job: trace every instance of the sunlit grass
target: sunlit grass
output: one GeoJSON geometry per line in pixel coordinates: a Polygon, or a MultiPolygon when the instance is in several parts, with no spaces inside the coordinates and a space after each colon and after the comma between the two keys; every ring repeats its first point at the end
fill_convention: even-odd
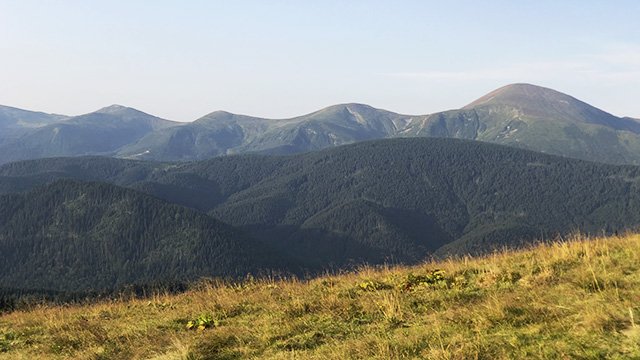
{"type": "Polygon", "coordinates": [[[79,359],[118,359],[137,358],[176,359],[232,359],[236,358],[289,359],[293,358],[330,359],[368,358],[389,359],[430,358],[434,359],[591,358],[640,358],[640,234],[585,240],[578,236],[564,242],[537,246],[527,250],[500,253],[485,257],[431,262],[412,267],[364,268],[354,273],[326,276],[307,281],[248,280],[240,284],[202,282],[186,293],[176,295],[160,294],[146,299],[110,301],[87,305],[41,307],[0,316],[0,359],[70,358],[79,359]]]}

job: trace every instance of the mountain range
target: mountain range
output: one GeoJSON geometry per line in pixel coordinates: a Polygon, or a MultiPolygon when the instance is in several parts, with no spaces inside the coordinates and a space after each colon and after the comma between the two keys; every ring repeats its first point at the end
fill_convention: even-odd
{"type": "Polygon", "coordinates": [[[612,233],[640,227],[640,130],[639,119],[619,118],[554,90],[526,84],[513,84],[496,90],[459,109],[428,115],[403,115],[360,104],[341,104],[292,119],[265,119],[217,111],[190,123],[172,122],[118,104],[75,117],[0,107],[0,229],[0,293],[27,291],[108,291],[135,284],[184,283],[203,277],[239,277],[249,273],[312,275],[331,269],[344,269],[362,264],[417,263],[427,258],[479,254],[562,236],[577,230],[589,233],[612,233]]]}
{"type": "Polygon", "coordinates": [[[182,161],[200,160],[223,155],[246,153],[279,154],[291,154],[311,151],[368,140],[404,137],[448,137],[475,140],[513,146],[568,157],[615,164],[640,164],[640,120],[617,117],[563,93],[530,84],[513,84],[498,89],[459,109],[426,115],[403,115],[360,104],[344,104],[332,106],[306,115],[288,119],[266,119],[216,111],[190,123],[167,121],[130,108],[114,105],[89,114],[73,117],[37,113],[5,107],[0,107],[0,163],[20,160],[59,156],[102,155],[141,160],[182,161]]]}

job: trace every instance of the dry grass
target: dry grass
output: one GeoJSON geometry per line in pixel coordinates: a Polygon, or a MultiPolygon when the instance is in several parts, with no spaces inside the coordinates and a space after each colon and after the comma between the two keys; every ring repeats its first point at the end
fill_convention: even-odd
{"type": "Polygon", "coordinates": [[[587,239],[575,237],[566,242],[539,246],[523,251],[501,253],[486,257],[424,263],[420,266],[376,269],[364,268],[357,272],[336,276],[327,276],[309,281],[248,281],[241,284],[202,283],[189,292],[177,295],[158,295],[149,299],[113,301],[81,306],[45,307],[0,316],[0,359],[72,358],[77,359],[220,359],[250,358],[269,359],[405,359],[418,358],[441,359],[490,359],[537,358],[541,359],[640,358],[640,234],[619,237],[587,239]],[[186,324],[202,315],[214,319],[205,330],[187,330],[186,324]]]}

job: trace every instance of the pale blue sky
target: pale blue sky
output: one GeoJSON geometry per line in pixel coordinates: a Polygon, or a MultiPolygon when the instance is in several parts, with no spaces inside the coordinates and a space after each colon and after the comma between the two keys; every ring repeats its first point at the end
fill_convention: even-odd
{"type": "Polygon", "coordinates": [[[241,1],[71,1],[0,0],[0,104],[42,111],[76,115],[115,103],[134,107],[173,120],[190,121],[217,109],[263,117],[286,117],[307,113],[335,103],[360,102],[402,113],[424,114],[462,106],[487,92],[510,82],[528,82],[557,89],[615,114],[640,117],[640,1],[539,1],[241,1]]]}

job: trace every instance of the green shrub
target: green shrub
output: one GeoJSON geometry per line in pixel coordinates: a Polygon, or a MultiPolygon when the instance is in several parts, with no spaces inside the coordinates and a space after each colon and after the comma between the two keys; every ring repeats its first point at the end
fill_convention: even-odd
{"type": "Polygon", "coordinates": [[[356,286],[360,289],[366,291],[388,290],[394,288],[390,285],[376,280],[366,280],[361,282],[356,286]]]}
{"type": "Polygon", "coordinates": [[[448,284],[443,270],[434,270],[429,273],[422,275],[418,275],[411,273],[408,274],[399,286],[402,290],[406,291],[410,291],[422,287],[431,287],[433,286],[446,288],[448,284]]]}
{"type": "Polygon", "coordinates": [[[220,326],[219,320],[213,318],[213,316],[207,313],[208,314],[200,314],[197,318],[193,320],[189,320],[186,325],[186,328],[190,330],[194,330],[196,329],[200,331],[204,330],[208,328],[216,327],[220,326]]]}

